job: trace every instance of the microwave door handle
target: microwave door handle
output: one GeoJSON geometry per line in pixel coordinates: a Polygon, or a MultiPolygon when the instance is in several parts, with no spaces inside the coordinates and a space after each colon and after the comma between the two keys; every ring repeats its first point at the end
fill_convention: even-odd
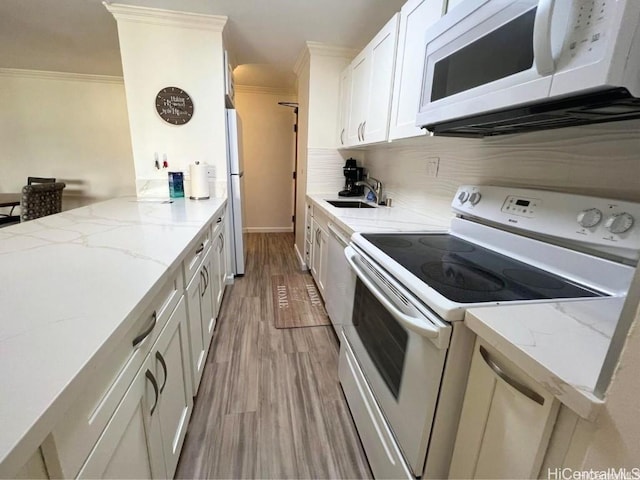
{"type": "Polygon", "coordinates": [[[345,255],[350,265],[360,279],[370,291],[392,315],[397,320],[408,329],[424,337],[435,340],[439,338],[441,332],[440,328],[430,323],[426,323],[426,319],[420,318],[412,317],[401,312],[385,294],[379,290],[375,284],[371,281],[353,258],[357,255],[346,249],[345,255]]]}
{"type": "Polygon", "coordinates": [[[553,56],[551,41],[551,25],[555,0],[539,0],[535,18],[533,34],[533,46],[535,67],[538,73],[542,76],[552,74],[555,69],[555,62],[553,56]]]}

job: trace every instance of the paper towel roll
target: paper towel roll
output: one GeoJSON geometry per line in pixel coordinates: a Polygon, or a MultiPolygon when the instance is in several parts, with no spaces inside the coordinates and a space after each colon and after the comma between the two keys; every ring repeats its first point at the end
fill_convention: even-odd
{"type": "Polygon", "coordinates": [[[196,164],[192,164],[189,166],[191,187],[190,198],[197,200],[210,198],[209,184],[207,176],[207,165],[196,162],[196,164]]]}

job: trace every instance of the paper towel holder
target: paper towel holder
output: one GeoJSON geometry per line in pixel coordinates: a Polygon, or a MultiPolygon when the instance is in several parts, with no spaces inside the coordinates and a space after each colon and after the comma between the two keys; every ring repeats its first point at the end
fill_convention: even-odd
{"type": "Polygon", "coordinates": [[[206,164],[201,166],[200,162],[196,160],[195,164],[189,165],[191,186],[190,199],[193,200],[205,200],[210,198],[208,180],[206,164]],[[196,182],[196,176],[199,182],[199,186],[196,182]]]}

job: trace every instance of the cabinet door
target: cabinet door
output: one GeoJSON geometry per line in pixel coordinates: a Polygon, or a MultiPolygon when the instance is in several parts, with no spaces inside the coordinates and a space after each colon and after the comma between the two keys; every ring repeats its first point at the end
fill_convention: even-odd
{"type": "Polygon", "coordinates": [[[202,276],[197,273],[191,280],[186,289],[186,299],[188,323],[190,353],[192,393],[194,397],[197,393],[205,364],[207,350],[204,344],[204,337],[203,326],[201,310],[200,295],[201,284],[203,280],[202,276]]]}
{"type": "Polygon", "coordinates": [[[211,271],[211,258],[213,254],[213,248],[208,251],[204,259],[200,274],[201,279],[200,286],[200,305],[204,348],[207,352],[212,338],[216,320],[211,290],[212,286],[212,277],[215,273],[211,271]]]}
{"type": "Polygon", "coordinates": [[[392,86],[397,42],[398,24],[399,15],[395,14],[392,18],[374,38],[369,46],[370,74],[365,121],[362,130],[362,137],[363,143],[373,143],[387,140],[390,114],[392,86]]]}
{"type": "Polygon", "coordinates": [[[320,259],[318,281],[319,292],[324,300],[325,295],[325,291],[327,282],[328,258],[328,233],[324,229],[320,229],[319,241],[320,259]]]}
{"type": "Polygon", "coordinates": [[[186,432],[193,405],[190,369],[187,315],[184,299],[182,299],[173,313],[169,322],[161,334],[152,353],[159,390],[159,399],[157,409],[157,415],[160,423],[162,443],[167,478],[173,478],[186,432]]]}
{"type": "Polygon", "coordinates": [[[408,0],[401,9],[398,42],[398,50],[396,61],[389,135],[389,140],[424,135],[426,131],[416,127],[416,118],[420,101],[424,51],[424,37],[426,30],[442,16],[446,0],[408,0]]]}
{"type": "Polygon", "coordinates": [[[312,232],[311,265],[311,273],[316,282],[319,282],[320,262],[321,258],[320,245],[320,232],[321,230],[318,224],[312,219],[312,232]]]}
{"type": "Polygon", "coordinates": [[[216,264],[216,268],[217,276],[214,293],[214,306],[216,314],[216,317],[220,309],[226,285],[226,270],[225,270],[227,251],[225,240],[225,230],[223,229],[219,234],[218,243],[218,247],[214,254],[213,259],[216,264]]]}
{"type": "Polygon", "coordinates": [[[139,371],[98,441],[78,474],[78,478],[167,478],[164,462],[157,403],[159,399],[159,392],[154,387],[154,381],[157,388],[157,378],[153,370],[152,358],[149,356],[139,371]]]}
{"type": "Polygon", "coordinates": [[[477,341],[475,348],[449,474],[449,478],[537,478],[539,471],[558,412],[559,401],[500,355],[477,341]]]}
{"type": "Polygon", "coordinates": [[[348,65],[341,74],[340,79],[340,98],[339,102],[338,135],[337,143],[338,147],[342,147],[348,145],[348,129],[351,87],[351,77],[352,69],[351,65],[348,65]]]}
{"type": "Polygon", "coordinates": [[[351,65],[352,69],[351,78],[350,100],[349,104],[348,121],[347,142],[348,146],[357,145],[362,143],[362,129],[366,115],[369,88],[370,64],[369,52],[366,48],[354,59],[351,65]]]}

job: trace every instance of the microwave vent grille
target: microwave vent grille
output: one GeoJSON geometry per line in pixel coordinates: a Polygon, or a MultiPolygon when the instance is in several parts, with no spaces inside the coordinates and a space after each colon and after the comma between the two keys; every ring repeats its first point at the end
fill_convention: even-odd
{"type": "Polygon", "coordinates": [[[547,102],[505,109],[434,124],[428,124],[423,127],[439,136],[482,137],[535,131],[640,118],[640,99],[633,97],[625,88],[615,88],[608,90],[567,98],[551,100],[547,102]]]}

